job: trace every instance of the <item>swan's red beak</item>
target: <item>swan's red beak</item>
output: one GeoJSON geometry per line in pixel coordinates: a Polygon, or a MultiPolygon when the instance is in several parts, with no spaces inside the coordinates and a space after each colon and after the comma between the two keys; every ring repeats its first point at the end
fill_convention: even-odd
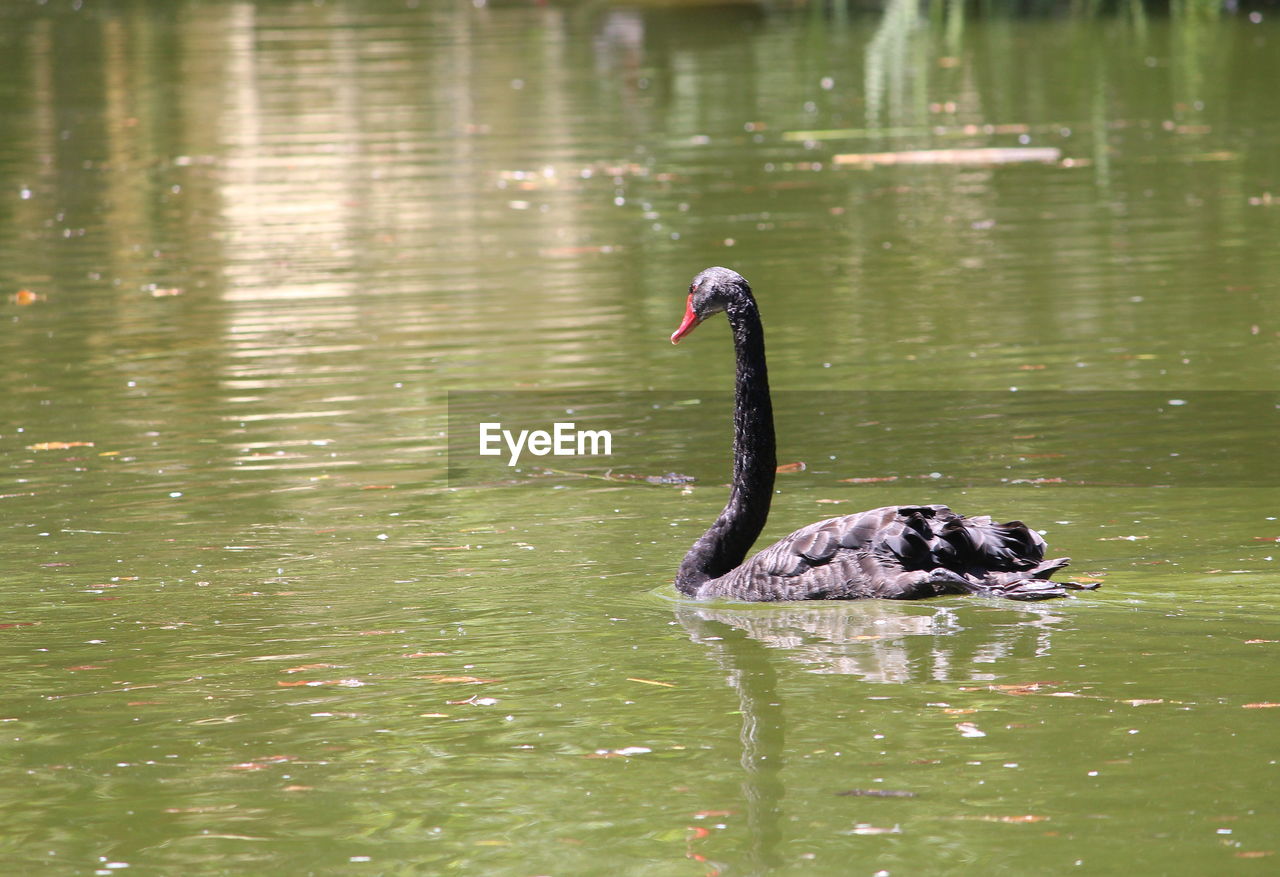
{"type": "Polygon", "coordinates": [[[671,336],[671,343],[678,344],[680,340],[691,332],[703,320],[693,311],[692,300],[692,294],[690,294],[686,306],[686,311],[683,320],[678,328],[671,336]]]}

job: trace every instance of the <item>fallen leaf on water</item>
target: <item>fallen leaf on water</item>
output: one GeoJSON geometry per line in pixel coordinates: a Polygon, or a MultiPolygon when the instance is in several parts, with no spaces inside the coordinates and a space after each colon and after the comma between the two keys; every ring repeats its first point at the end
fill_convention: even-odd
{"type": "Polygon", "coordinates": [[[287,792],[292,792],[309,791],[313,790],[313,787],[295,784],[283,787],[282,791],[287,792]]]}
{"type": "Polygon", "coordinates": [[[917,796],[917,793],[905,790],[883,789],[851,789],[841,791],[834,793],[838,796],[867,797],[900,798],[912,798],[917,796]]]}
{"type": "Polygon", "coordinates": [[[238,719],[242,718],[245,714],[231,714],[225,716],[213,717],[191,721],[191,725],[203,726],[235,723],[238,719]]]}
{"type": "Polygon", "coordinates": [[[453,546],[435,546],[430,548],[430,550],[437,551],[471,550],[471,546],[468,544],[465,545],[453,546]]]}
{"type": "Polygon", "coordinates": [[[68,442],[60,441],[53,441],[49,442],[41,442],[26,446],[28,450],[62,450],[81,447],[93,447],[95,443],[91,441],[72,441],[68,442]]]}
{"type": "Polygon", "coordinates": [[[448,656],[452,653],[446,652],[416,652],[414,653],[407,653],[400,656],[402,657],[407,658],[438,657],[448,656]]]}
{"type": "Polygon", "coordinates": [[[947,708],[943,710],[944,714],[952,715],[971,714],[978,712],[978,709],[962,708],[947,708]]]}
{"type": "Polygon", "coordinates": [[[392,484],[376,484],[372,485],[365,485],[360,488],[362,490],[389,490],[396,489],[396,485],[392,484]]]}
{"type": "Polygon", "coordinates": [[[87,664],[83,665],[78,665],[65,668],[66,670],[71,671],[100,670],[105,669],[102,665],[87,664]]]}
{"type": "Polygon", "coordinates": [[[1037,823],[1050,820],[1047,816],[1027,814],[998,816],[994,815],[961,815],[952,818],[957,820],[1008,823],[1037,823]]]}
{"type": "Polygon", "coordinates": [[[12,622],[8,623],[0,624],[0,629],[8,629],[21,627],[36,626],[42,622],[12,622]]]}
{"type": "Polygon", "coordinates": [[[494,705],[499,702],[496,698],[488,697],[482,697],[474,696],[461,700],[456,700],[444,701],[448,705],[474,705],[485,706],[494,705]]]}
{"type": "Polygon", "coordinates": [[[776,467],[776,471],[780,473],[805,471],[807,469],[807,465],[802,460],[788,463],[781,464],[776,467]]]}
{"type": "Polygon", "coordinates": [[[1034,370],[1044,370],[1047,366],[1043,364],[1023,364],[1018,366],[1019,370],[1029,371],[1034,370]]]}
{"type": "Polygon", "coordinates": [[[328,669],[334,669],[337,665],[322,663],[315,663],[311,664],[306,664],[295,667],[285,669],[280,671],[289,674],[311,670],[328,669]]]}
{"type": "Polygon", "coordinates": [[[627,681],[657,686],[673,688],[677,686],[673,683],[634,677],[627,677],[627,681]]]}
{"type": "Polygon", "coordinates": [[[1280,708],[1280,703],[1274,702],[1258,702],[1254,703],[1249,703],[1242,705],[1244,709],[1252,709],[1280,708]]]}
{"type": "Polygon", "coordinates": [[[1037,681],[1028,683],[995,683],[983,687],[975,686],[961,686],[960,691],[978,691],[987,690],[1018,695],[1025,695],[1039,692],[1041,689],[1056,687],[1059,683],[1052,681],[1037,681]]]}
{"type": "Polygon", "coordinates": [[[456,675],[431,674],[413,677],[413,678],[425,680],[443,684],[449,683],[466,684],[483,684],[497,682],[497,679],[482,678],[468,675],[456,675]]]}
{"type": "Polygon", "coordinates": [[[41,296],[27,289],[21,289],[10,296],[10,301],[17,305],[24,306],[32,304],[41,299],[41,296]]]}
{"type": "Polygon", "coordinates": [[[278,687],[319,687],[326,686],[349,687],[363,687],[366,683],[356,679],[338,679],[336,680],[314,680],[280,681],[276,683],[278,687]]]}
{"type": "Polygon", "coordinates": [[[1251,639],[1245,641],[1245,644],[1256,644],[1275,643],[1280,641],[1276,640],[1268,639],[1251,639]]]}
{"type": "Polygon", "coordinates": [[[246,770],[251,771],[262,770],[272,765],[285,763],[297,760],[295,756],[285,755],[274,755],[250,761],[239,763],[229,766],[233,770],[246,770]]]}
{"type": "Polygon", "coordinates": [[[965,737],[985,737],[986,733],[980,730],[976,725],[971,722],[960,722],[955,724],[955,728],[965,737]]]}
{"type": "Polygon", "coordinates": [[[1275,851],[1271,850],[1259,851],[1236,851],[1233,855],[1238,858],[1253,859],[1267,857],[1275,854],[1275,851]]]}

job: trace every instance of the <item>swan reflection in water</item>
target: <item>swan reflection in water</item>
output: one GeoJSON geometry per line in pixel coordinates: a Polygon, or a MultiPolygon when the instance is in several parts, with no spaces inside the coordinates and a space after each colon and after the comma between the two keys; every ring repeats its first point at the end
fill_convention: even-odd
{"type": "Polygon", "coordinates": [[[726,637],[726,628],[736,629],[767,648],[788,650],[786,657],[812,672],[855,676],[867,682],[882,683],[990,681],[996,678],[993,665],[1011,656],[1042,657],[1049,654],[1054,626],[1066,618],[1040,604],[1029,606],[963,608],[992,623],[987,636],[975,636],[973,615],[967,615],[969,631],[962,625],[957,607],[867,600],[859,603],[792,604],[770,607],[680,604],[675,615],[696,643],[730,643],[734,638],[726,637]]]}
{"type": "Polygon", "coordinates": [[[1066,618],[1041,603],[975,606],[972,601],[925,604],[890,601],[860,601],[779,605],[678,603],[674,614],[693,642],[707,647],[711,657],[727,674],[727,682],[738,694],[742,719],[740,734],[743,797],[746,804],[749,842],[743,865],[745,874],[765,874],[782,864],[779,855],[785,791],[781,777],[786,757],[787,708],[777,681],[791,663],[809,673],[853,676],[868,684],[981,683],[1026,672],[1025,664],[1049,657],[1056,628],[1066,618]]]}

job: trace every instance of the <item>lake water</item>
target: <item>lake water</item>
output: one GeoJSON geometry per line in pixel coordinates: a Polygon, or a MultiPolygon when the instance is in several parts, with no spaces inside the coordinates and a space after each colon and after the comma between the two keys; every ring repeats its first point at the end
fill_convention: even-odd
{"type": "Polygon", "coordinates": [[[1264,13],[1083,16],[959,15],[895,0],[882,12],[772,4],[281,2],[52,2],[0,8],[0,511],[2,860],[13,873],[619,874],[1268,873],[1280,862],[1280,482],[1273,450],[1280,385],[1280,14],[1264,13]],[[1035,605],[973,599],[774,606],[681,603],[669,582],[684,551],[722,506],[728,476],[732,353],[723,319],[671,347],[690,277],[712,263],[733,266],[754,283],[766,324],[784,464],[766,540],[821,518],[885,504],[931,502],[1031,523],[1100,590],[1035,605]],[[496,410],[539,429],[558,416],[617,431],[611,458],[480,459],[473,433],[496,410]]]}

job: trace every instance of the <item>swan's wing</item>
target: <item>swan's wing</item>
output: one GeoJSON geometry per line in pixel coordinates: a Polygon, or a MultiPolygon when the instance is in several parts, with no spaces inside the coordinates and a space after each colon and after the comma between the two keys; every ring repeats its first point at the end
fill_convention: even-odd
{"type": "Polygon", "coordinates": [[[962,574],[983,574],[989,572],[1022,572],[1030,570],[1043,560],[1046,545],[1042,537],[1020,521],[996,523],[988,516],[964,517],[943,506],[899,507],[897,516],[885,529],[884,543],[908,568],[919,569],[947,568],[962,574]]]}
{"type": "Polygon", "coordinates": [[[795,531],[757,554],[750,562],[765,574],[786,578],[803,575],[812,569],[826,565],[841,551],[856,551],[874,545],[897,513],[897,508],[882,508],[856,514],[822,520],[795,531]]]}
{"type": "MultiPolygon", "coordinates": [[[[944,506],[890,506],[820,521],[800,529],[758,553],[752,562],[767,574],[785,577],[799,576],[829,563],[843,552],[872,552],[903,569],[929,569],[940,565],[934,551],[940,544],[945,552],[955,553],[949,542],[939,542],[942,531],[956,522],[966,521],[944,506]]],[[[979,543],[985,537],[977,536],[979,543]]]]}
{"type": "Polygon", "coordinates": [[[1074,583],[1051,583],[1048,576],[1068,563],[1065,558],[1044,561],[1045,541],[1021,522],[995,523],[988,517],[964,518],[942,505],[892,506],[820,521],[800,529],[763,550],[732,574],[733,595],[752,600],[843,599],[874,597],[905,599],[945,593],[972,593],[1028,600],[1063,595],[1074,583]]]}
{"type": "Polygon", "coordinates": [[[909,551],[907,543],[914,537],[902,535],[902,526],[893,526],[900,513],[898,507],[887,507],[820,521],[800,529],[759,552],[733,574],[735,596],[754,600],[843,599],[883,596],[897,596],[907,587],[894,582],[906,569],[882,543],[890,536],[903,551],[909,551]]]}

